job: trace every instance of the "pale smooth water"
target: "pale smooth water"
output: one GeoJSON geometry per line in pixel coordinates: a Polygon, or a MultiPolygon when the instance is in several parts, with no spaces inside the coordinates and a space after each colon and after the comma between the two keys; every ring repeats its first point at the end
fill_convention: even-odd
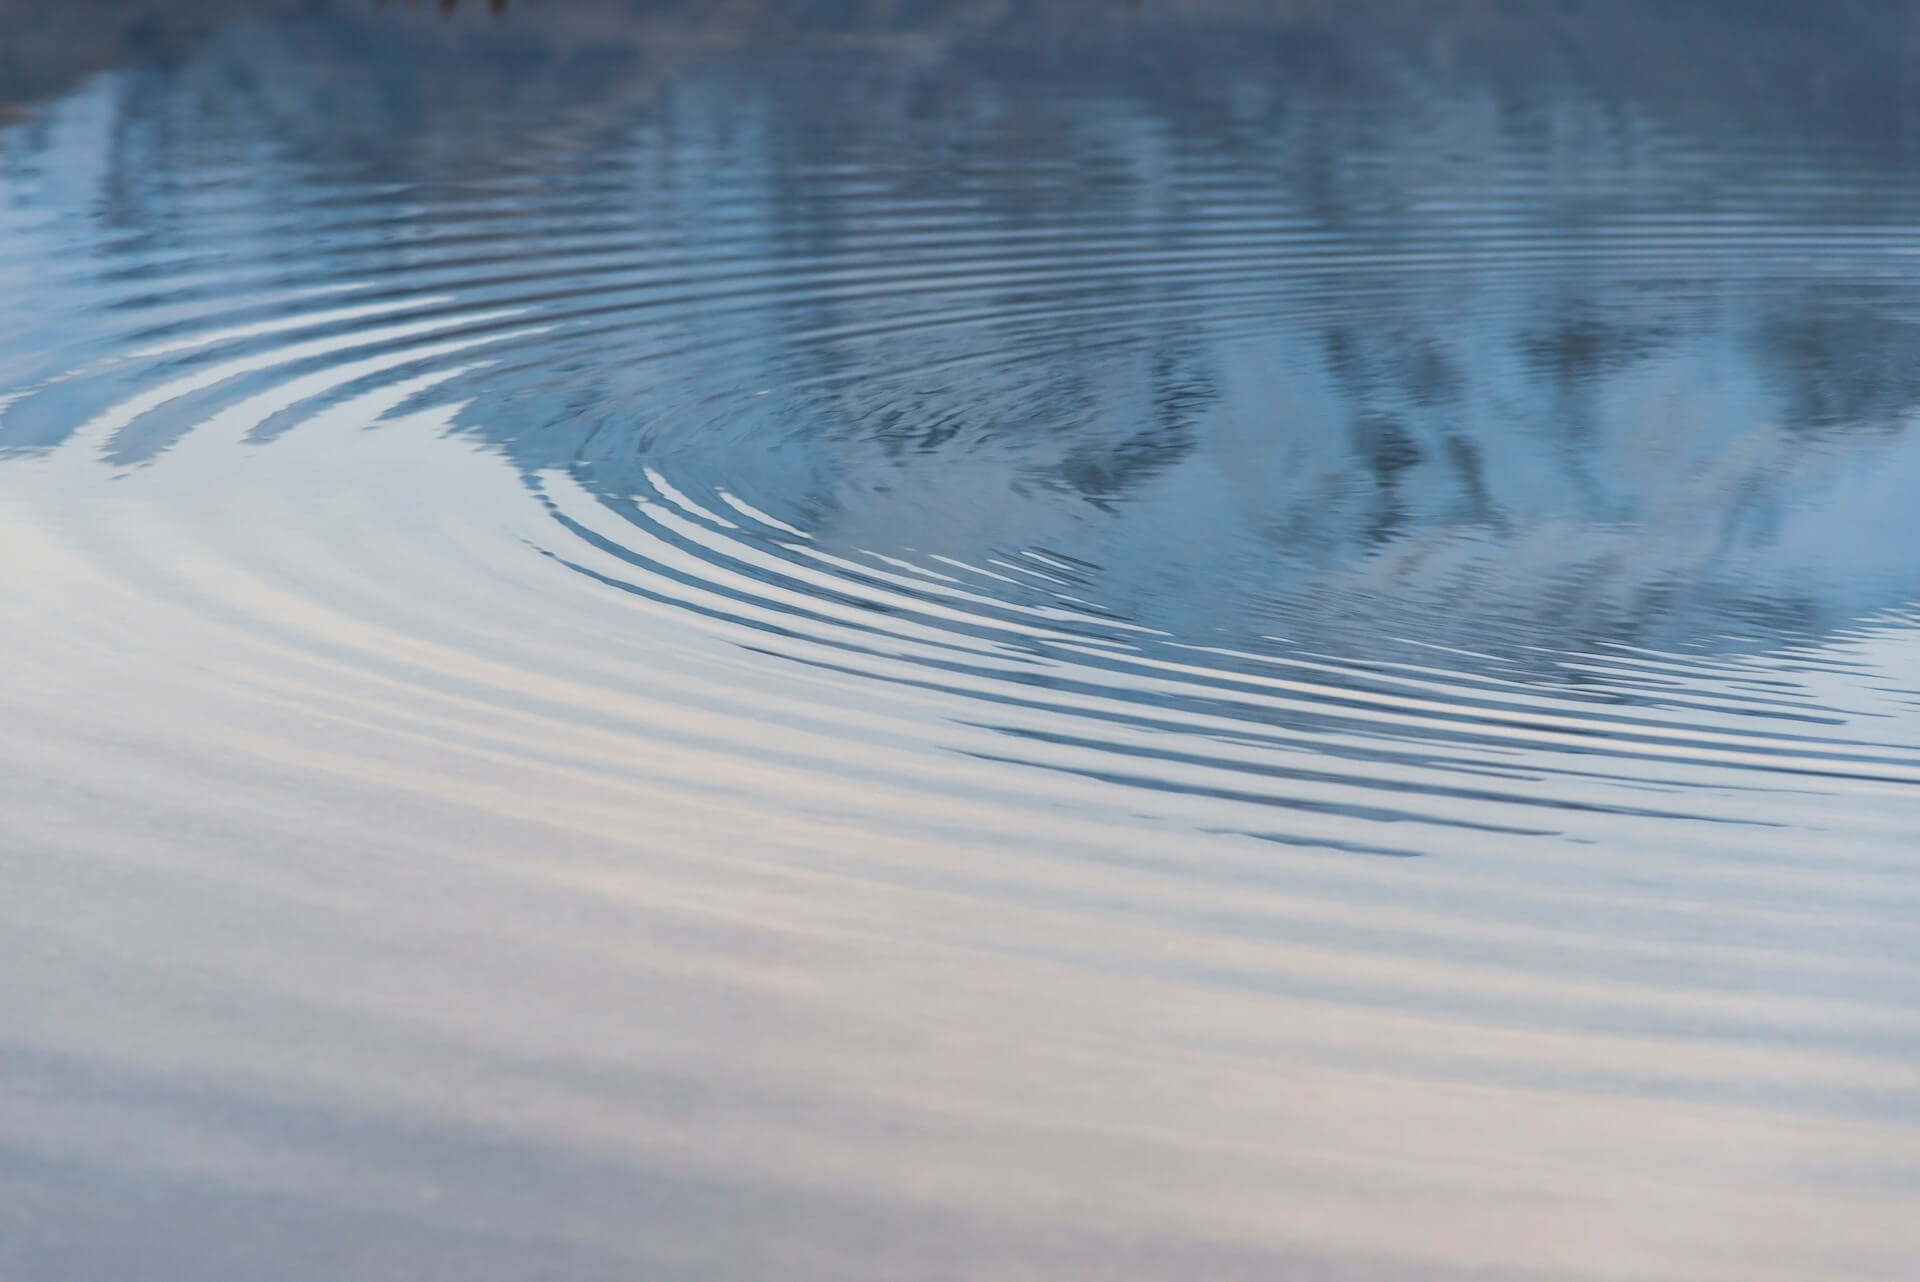
{"type": "Polygon", "coordinates": [[[1639,1279],[1920,1279],[1920,96],[1920,18],[1872,4],[794,6],[727,10],[557,0],[535,7],[98,6],[0,75],[0,645],[0,1278],[1639,1279]]]}

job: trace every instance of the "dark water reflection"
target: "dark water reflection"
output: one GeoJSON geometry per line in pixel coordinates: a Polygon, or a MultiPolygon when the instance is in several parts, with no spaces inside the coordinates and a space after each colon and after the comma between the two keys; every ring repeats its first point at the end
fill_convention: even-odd
{"type": "MultiPolygon", "coordinates": [[[[1719,34],[1706,66],[1647,84],[1642,45],[1698,30],[1707,17],[1431,21],[1423,45],[1357,18],[1261,21],[1238,9],[1191,19],[972,22],[939,14],[841,40],[705,50],[712,25],[688,21],[687,48],[622,47],[580,13],[489,28],[348,11],[227,27],[181,67],[134,72],[93,96],[111,117],[85,163],[30,126],[12,140],[16,171],[52,182],[77,164],[108,164],[94,223],[109,277],[78,280],[51,301],[210,304],[241,283],[282,289],[351,280],[358,300],[440,291],[418,339],[473,334],[481,311],[544,327],[435,393],[473,401],[460,422],[534,474],[559,467],[614,504],[647,490],[647,467],[698,493],[721,485],[837,547],[968,562],[1039,546],[1085,565],[1082,594],[1098,607],[1183,640],[1287,635],[1317,647],[1368,647],[1398,638],[1582,653],[1609,642],[1673,649],[1768,648],[1910,604],[1915,588],[1908,423],[1916,398],[1909,162],[1898,84],[1832,86],[1828,47],[1784,16],[1719,34]]],[[[0,431],[7,449],[42,449],[158,371],[136,367],[20,400],[0,431]]],[[[100,444],[112,462],[149,462],[236,385],[139,415],[100,444]]],[[[1899,48],[1907,23],[1851,12],[1849,38],[1899,48]]],[[[257,441],[299,420],[297,407],[255,427],[257,441]]],[[[232,356],[223,348],[184,356],[181,369],[232,356]]]]}
{"type": "Polygon", "coordinates": [[[0,585],[12,598],[0,828],[24,852],[3,930],[35,950],[0,1050],[19,1099],[0,1171],[25,1224],[0,1264],[48,1276],[123,1276],[153,1240],[169,1276],[882,1276],[1906,1278],[1915,1260],[1915,829],[1920,818],[1920,179],[1919,18],[1884,5],[1107,4],[663,6],[183,5],[60,28],[0,76],[0,585]]]}

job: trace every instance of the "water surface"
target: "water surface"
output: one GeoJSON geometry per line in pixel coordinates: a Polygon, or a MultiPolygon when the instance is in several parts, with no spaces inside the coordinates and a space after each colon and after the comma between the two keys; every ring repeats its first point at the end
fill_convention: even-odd
{"type": "Polygon", "coordinates": [[[27,1277],[1912,1279],[1920,1267],[1920,429],[1920,116],[1909,95],[1920,24],[1882,6],[1618,5],[1504,16],[1477,5],[808,8],[724,15],[585,1],[487,14],[394,8],[190,6],[67,35],[0,95],[0,816],[0,1271],[27,1277]]]}

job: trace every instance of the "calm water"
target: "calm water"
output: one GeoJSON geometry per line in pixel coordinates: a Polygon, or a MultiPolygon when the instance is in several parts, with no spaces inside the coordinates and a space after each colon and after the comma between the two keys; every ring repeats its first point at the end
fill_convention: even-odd
{"type": "Polygon", "coordinates": [[[1893,6],[1478,4],[788,7],[759,14],[558,1],[530,9],[108,5],[0,67],[0,1217],[0,1276],[25,1279],[1384,1279],[1913,1282],[1920,1270],[1920,25],[1893,6]]]}

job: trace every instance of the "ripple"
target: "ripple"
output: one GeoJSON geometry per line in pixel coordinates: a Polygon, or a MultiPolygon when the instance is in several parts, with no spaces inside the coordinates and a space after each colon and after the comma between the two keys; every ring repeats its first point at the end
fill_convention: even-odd
{"type": "Polygon", "coordinates": [[[741,139],[647,122],[604,164],[561,170],[543,186],[475,181],[292,188],[230,168],[181,166],[171,234],[107,232],[98,268],[57,276],[57,290],[112,318],[90,361],[25,382],[0,417],[6,449],[177,468],[168,451],[267,444],[347,405],[374,418],[457,404],[450,427],[507,455],[555,527],[527,542],[586,582],[704,619],[750,650],[966,709],[953,719],[1004,740],[972,753],[1216,807],[1337,819],[1287,834],[1250,815],[1241,831],[1344,849],[1429,849],[1360,834],[1420,827],[1563,837],[1570,812],[1597,811],[1661,823],[1728,822],[1767,775],[1867,788],[1912,785],[1920,768],[1910,720],[1883,728],[1870,693],[1835,702],[1801,681],[1758,696],[1735,687],[1736,660],[1829,635],[1912,602],[1898,478],[1920,465],[1901,427],[1919,390],[1895,348],[1913,307],[1904,181],[1796,156],[1753,185],[1737,159],[1645,125],[1563,156],[1485,134],[1473,194],[1424,166],[1390,180],[1369,159],[1418,152],[1432,124],[1410,115],[1350,159],[1370,200],[1324,208],[1282,160],[1165,152],[1135,105],[1105,118],[1072,101],[1046,103],[1064,133],[1136,137],[1086,190],[1069,152],[1010,162],[991,122],[956,126],[969,161],[927,180],[858,129],[766,168],[766,109],[741,139]],[[1631,180],[1575,215],[1601,153],[1631,146],[1631,180]],[[1607,657],[1647,650],[1701,655],[1682,682],[1607,657]]]}
{"type": "MultiPolygon", "coordinates": [[[[393,1204],[424,1261],[464,1232],[608,1265],[753,1276],[756,1262],[709,1225],[656,1248],[600,1187],[757,1213],[812,1252],[792,1276],[844,1276],[858,1225],[910,1242],[933,1206],[1046,1276],[1200,1276],[1226,1259],[1426,1277],[1489,1263],[1560,1277],[1897,1277],[1916,1169],[1913,828],[1920,785],[1919,275],[1913,167],[1864,138],[1703,123],[1690,99],[1399,64],[1346,86],[1228,57],[1212,87],[1168,75],[1241,21],[1190,13],[1123,57],[1084,33],[1047,75],[1012,55],[1023,30],[701,49],[645,96],[539,71],[525,119],[404,111],[438,76],[483,102],[521,82],[485,41],[547,58],[539,28],[430,29],[399,13],[311,15],[231,26],[176,67],[106,74],[9,129],[0,163],[0,586],[14,602],[0,764],[11,836],[37,859],[0,922],[45,981],[4,1048],[43,1096],[76,1079],[157,1157],[137,1169],[224,1190],[268,1185],[339,1222],[393,1204]],[[274,108],[275,94],[366,83],[384,90],[335,120],[274,108]],[[1467,1240],[1461,1208],[1526,1226],[1499,1249],[1467,1240]],[[1378,1261],[1377,1220],[1399,1187],[1418,1210],[1378,1261]],[[539,1169],[550,1191],[515,1196],[487,1172],[539,1169]],[[1639,1246],[1602,1260],[1584,1223],[1639,1246]],[[109,1021],[119,984],[154,1000],[109,1021]]],[[[34,1170],[132,1171],[74,1110],[7,1109],[34,1170]]]]}

